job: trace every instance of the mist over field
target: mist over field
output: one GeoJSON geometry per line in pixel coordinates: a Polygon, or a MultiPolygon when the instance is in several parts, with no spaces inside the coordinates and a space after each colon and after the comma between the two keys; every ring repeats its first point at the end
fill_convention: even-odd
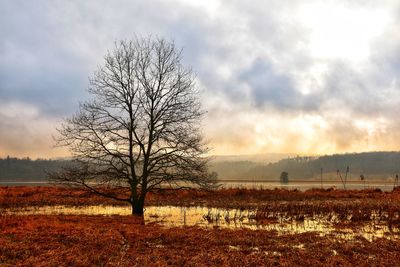
{"type": "MultiPolygon", "coordinates": [[[[210,172],[217,172],[219,180],[256,181],[280,181],[280,174],[285,171],[289,173],[289,181],[295,182],[297,180],[312,180],[319,181],[322,167],[325,181],[339,181],[337,170],[344,174],[348,165],[350,172],[349,179],[359,181],[360,175],[364,175],[367,180],[394,181],[395,175],[400,173],[400,152],[368,152],[370,153],[346,154],[341,154],[321,156],[304,156],[285,154],[264,154],[237,156],[214,156],[210,158],[209,166],[210,172]]],[[[46,172],[58,170],[61,167],[69,164],[69,159],[51,160],[36,160],[26,159],[6,158],[0,160],[0,182],[11,181],[47,181],[47,177],[46,172]]]]}

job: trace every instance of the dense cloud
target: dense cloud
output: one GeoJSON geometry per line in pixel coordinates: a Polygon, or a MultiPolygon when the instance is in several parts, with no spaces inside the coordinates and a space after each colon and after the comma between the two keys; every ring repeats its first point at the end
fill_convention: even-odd
{"type": "Polygon", "coordinates": [[[116,40],[151,34],[175,40],[177,46],[182,47],[185,64],[189,65],[197,72],[198,85],[203,89],[203,102],[209,113],[204,123],[206,136],[214,148],[213,153],[251,153],[274,152],[323,153],[370,150],[399,150],[400,120],[396,112],[400,106],[400,28],[400,5],[394,1],[307,1],[306,5],[298,1],[285,2],[276,0],[247,2],[241,1],[126,1],[27,1],[5,0],[0,3],[0,143],[0,156],[12,154],[36,156],[43,146],[42,154],[55,155],[51,150],[51,135],[60,119],[73,113],[79,102],[88,98],[86,91],[89,77],[116,40]],[[28,131],[27,142],[17,142],[28,131]]]}

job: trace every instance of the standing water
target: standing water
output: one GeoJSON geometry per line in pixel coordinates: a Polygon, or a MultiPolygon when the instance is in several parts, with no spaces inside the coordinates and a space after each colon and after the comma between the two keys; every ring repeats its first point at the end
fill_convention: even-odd
{"type": "MultiPolygon", "coordinates": [[[[167,227],[197,226],[200,227],[217,227],[234,229],[243,228],[255,230],[271,230],[276,231],[281,234],[311,232],[317,232],[322,235],[333,234],[338,237],[349,239],[361,236],[369,240],[377,237],[398,238],[400,233],[398,229],[390,229],[384,225],[376,223],[372,217],[370,221],[355,229],[351,228],[343,228],[339,230],[335,228],[335,224],[341,221],[333,214],[323,215],[306,216],[300,220],[296,218],[283,214],[262,220],[257,217],[257,210],[241,209],[233,209],[211,208],[197,206],[193,207],[163,206],[150,206],[145,208],[144,219],[145,223],[156,223],[162,226],[167,227]]],[[[59,206],[52,206],[32,207],[12,209],[6,209],[2,211],[3,216],[14,215],[18,216],[31,215],[82,215],[91,216],[95,215],[112,216],[131,216],[131,208],[127,206],[105,206],[101,205],[93,206],[59,206]]]]}

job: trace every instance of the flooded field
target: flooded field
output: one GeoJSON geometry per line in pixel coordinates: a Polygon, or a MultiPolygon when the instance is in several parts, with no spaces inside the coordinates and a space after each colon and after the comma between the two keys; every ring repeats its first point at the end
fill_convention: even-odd
{"type": "Polygon", "coordinates": [[[374,189],[364,190],[314,189],[305,191],[281,189],[222,189],[212,192],[192,190],[166,191],[148,196],[144,217],[131,216],[131,208],[126,204],[104,199],[78,188],[50,187],[7,187],[0,187],[0,266],[40,266],[44,261],[52,266],[115,266],[122,262],[127,264],[119,266],[134,266],[138,263],[143,266],[163,265],[180,266],[250,266],[280,265],[292,266],[397,266],[400,255],[400,189],[388,192],[374,189]]]}
{"type": "MultiPolygon", "coordinates": [[[[285,212],[281,212],[265,214],[263,210],[209,208],[205,207],[151,206],[146,208],[144,218],[144,224],[150,224],[155,223],[165,227],[172,227],[193,226],[211,228],[239,229],[242,228],[254,230],[259,230],[276,231],[280,234],[296,234],[310,232],[316,232],[322,235],[333,234],[339,238],[350,239],[361,236],[371,241],[377,237],[383,237],[391,239],[398,239],[400,235],[399,229],[394,226],[389,226],[386,221],[381,219],[388,216],[384,214],[378,216],[378,212],[372,213],[355,227],[351,223],[351,216],[343,218],[343,216],[330,212],[327,214],[315,214],[310,216],[298,214],[296,215],[285,212]]],[[[6,209],[2,211],[2,215],[15,215],[19,216],[28,215],[79,215],[130,216],[132,210],[127,206],[108,206],[98,205],[77,207],[57,205],[57,206],[30,207],[10,209],[6,209]]]]}

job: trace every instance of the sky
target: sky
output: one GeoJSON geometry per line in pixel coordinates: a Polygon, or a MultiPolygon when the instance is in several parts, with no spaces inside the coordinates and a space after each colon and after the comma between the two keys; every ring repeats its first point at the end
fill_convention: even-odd
{"type": "Polygon", "coordinates": [[[204,136],[212,149],[210,153],[219,155],[273,153],[326,154],[368,151],[400,150],[400,26],[400,0],[352,0],[289,1],[275,0],[246,1],[234,0],[169,0],[164,1],[92,0],[46,1],[0,0],[0,157],[11,156],[41,158],[68,156],[64,148],[55,148],[53,139],[62,120],[71,116],[82,102],[88,99],[88,79],[103,61],[103,57],[116,41],[137,36],[157,36],[172,40],[183,49],[183,63],[193,69],[196,74],[196,84],[201,90],[201,100],[207,113],[203,121],[204,136]]]}

